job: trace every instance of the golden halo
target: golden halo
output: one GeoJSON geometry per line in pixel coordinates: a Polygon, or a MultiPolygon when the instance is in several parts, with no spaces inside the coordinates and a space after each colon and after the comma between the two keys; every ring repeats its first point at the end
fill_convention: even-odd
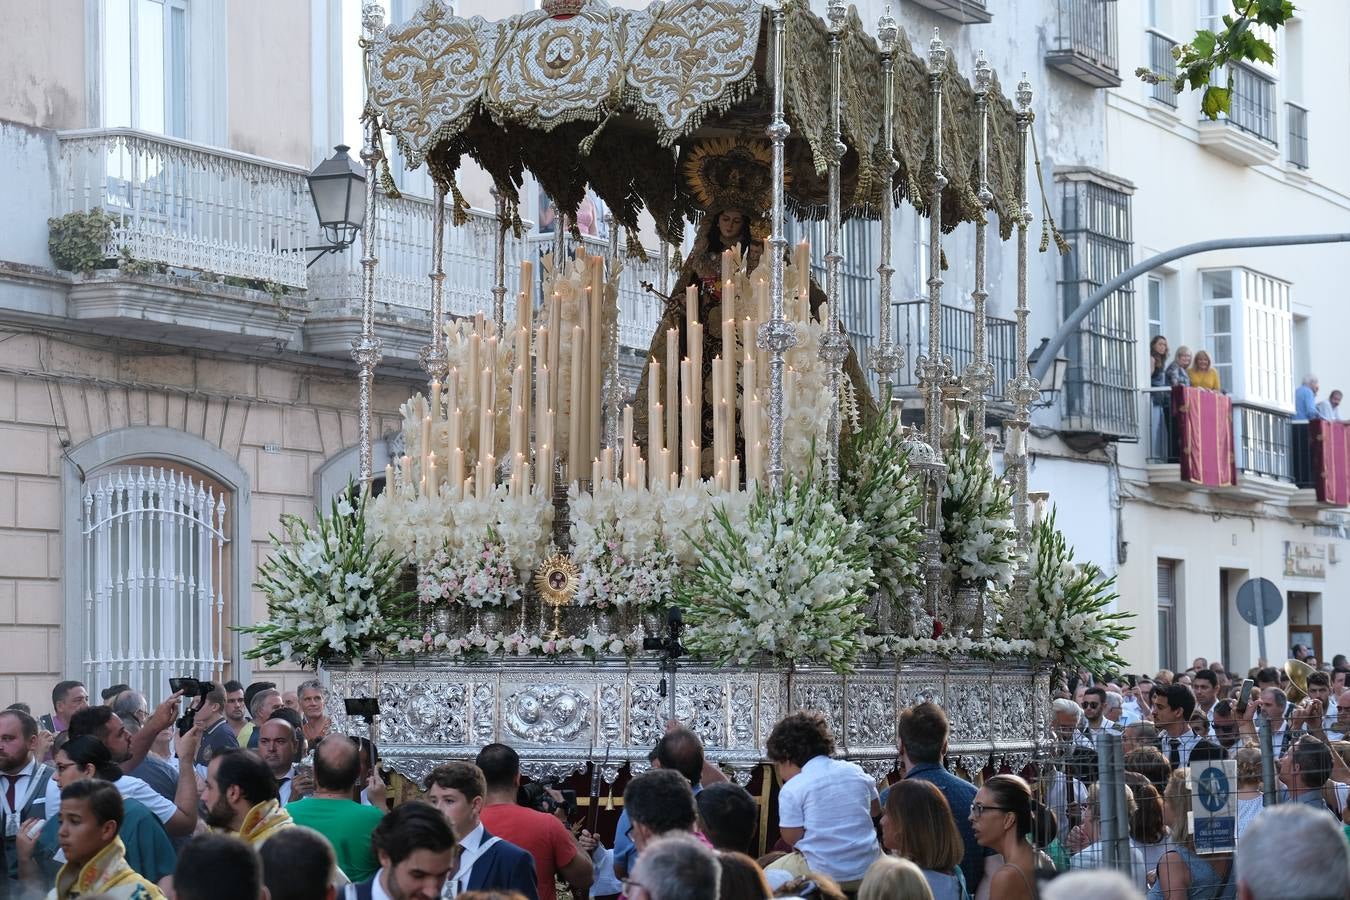
{"type": "MultiPolygon", "coordinates": [[[[768,141],[736,136],[716,138],[701,141],[690,151],[683,164],[682,171],[691,191],[706,214],[715,214],[729,208],[740,209],[751,222],[765,218],[773,197],[772,152],[768,141]]],[[[785,173],[784,187],[791,183],[790,176],[785,173]]]]}

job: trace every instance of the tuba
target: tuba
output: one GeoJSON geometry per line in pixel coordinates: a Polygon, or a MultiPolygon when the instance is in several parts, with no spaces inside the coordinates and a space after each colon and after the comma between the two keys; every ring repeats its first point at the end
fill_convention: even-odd
{"type": "Polygon", "coordinates": [[[1290,658],[1284,665],[1283,669],[1289,679],[1290,685],[1286,693],[1289,701],[1296,704],[1307,698],[1307,684],[1308,676],[1315,671],[1313,667],[1300,660],[1290,658]]]}

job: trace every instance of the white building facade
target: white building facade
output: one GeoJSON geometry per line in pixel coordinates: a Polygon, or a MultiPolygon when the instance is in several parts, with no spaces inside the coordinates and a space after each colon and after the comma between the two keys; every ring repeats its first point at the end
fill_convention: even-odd
{"type": "MultiPolygon", "coordinates": [[[[302,248],[319,242],[304,176],[340,142],[359,148],[358,0],[317,0],[257,6],[214,0],[55,0],[15,7],[0,52],[0,209],[0,571],[0,702],[42,700],[59,678],[156,681],[173,674],[250,675],[232,626],[251,623],[266,607],[250,584],[281,514],[312,515],[355,473],[356,391],[349,347],[359,322],[358,250],[326,256],[310,268],[302,248]],[[74,213],[66,250],[86,248],[95,207],[112,217],[114,253],[74,275],[51,259],[48,220],[74,213]]],[[[1273,659],[1292,633],[1350,635],[1350,615],[1334,602],[1345,552],[1340,514],[1295,489],[1277,437],[1299,377],[1318,370],[1325,393],[1337,385],[1340,339],[1349,323],[1332,298],[1345,247],[1329,246],[1210,254],[1179,260],[1114,295],[1070,346],[1069,384],[1036,412],[1031,487],[1048,490],[1078,554],[1119,575],[1123,606],[1140,614],[1126,655],[1137,670],[1219,656],[1242,668],[1254,661],[1254,638],[1233,612],[1233,595],[1245,577],[1265,575],[1289,592],[1286,615],[1270,630],[1273,659]],[[1150,459],[1147,339],[1155,331],[1213,353],[1247,425],[1240,487],[1206,493],[1179,484],[1173,464],[1150,459]]],[[[1169,40],[1183,40],[1211,11],[1208,0],[1150,4],[1087,0],[914,0],[896,11],[913,45],[923,47],[937,26],[965,75],[982,48],[1008,94],[1025,70],[1036,93],[1036,141],[1046,201],[1074,252],[1036,254],[1043,203],[1032,171],[1032,345],[1105,279],[1158,250],[1215,236],[1344,230],[1350,218],[1350,177],[1334,163],[1350,120],[1345,75],[1315,77],[1302,59],[1331,59],[1350,32],[1350,12],[1330,0],[1303,3],[1302,19],[1281,36],[1281,68],[1244,75],[1254,92],[1226,123],[1200,123],[1196,97],[1166,98],[1128,74],[1169,40]]],[[[394,174],[406,196],[383,207],[376,322],[386,355],[376,380],[376,431],[394,434],[400,404],[422,381],[416,354],[426,342],[432,216],[425,173],[404,172],[395,157],[394,174]]],[[[475,212],[468,225],[446,231],[447,307],[468,314],[491,303],[493,203],[485,180],[467,173],[460,183],[475,212]]],[[[907,207],[895,214],[896,338],[907,356],[899,392],[914,397],[912,363],[926,345],[920,304],[929,270],[925,223],[907,207]]],[[[843,318],[859,350],[876,338],[877,225],[858,222],[845,230],[843,318]]],[[[974,230],[966,225],[945,240],[945,348],[962,366],[970,358],[974,230]]],[[[988,343],[1000,386],[1012,375],[1016,256],[1012,243],[990,246],[988,343]]],[[[661,280],[656,265],[632,263],[625,271],[620,332],[634,362],[646,348],[659,311],[637,282],[661,280]]],[[[533,4],[462,0],[456,12],[499,19],[533,4]]],[[[508,245],[508,268],[552,240],[540,234],[508,245]]],[[[387,0],[390,21],[408,18],[414,0],[387,0]]],[[[884,4],[866,0],[858,13],[872,29],[884,4]]],[[[539,218],[539,194],[527,184],[523,212],[539,218]]],[[[991,429],[1008,408],[991,402],[991,429]]],[[[376,442],[377,471],[389,449],[376,442]]],[[[591,243],[604,246],[602,218],[591,243]]]]}

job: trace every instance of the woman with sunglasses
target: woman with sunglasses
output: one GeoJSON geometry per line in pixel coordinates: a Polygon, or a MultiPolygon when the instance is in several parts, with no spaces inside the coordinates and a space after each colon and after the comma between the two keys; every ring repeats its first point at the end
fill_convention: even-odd
{"type": "Polygon", "coordinates": [[[987,780],[977,793],[971,805],[970,820],[977,843],[1001,855],[1003,864],[990,879],[989,897],[999,900],[1036,900],[1036,852],[1028,839],[1033,827],[1032,791],[1027,782],[1016,775],[997,775],[987,780]]]}

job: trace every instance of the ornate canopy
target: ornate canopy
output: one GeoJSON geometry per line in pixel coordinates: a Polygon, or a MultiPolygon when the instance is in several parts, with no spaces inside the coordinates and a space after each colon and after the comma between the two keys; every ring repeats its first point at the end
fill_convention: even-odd
{"type": "MultiPolygon", "coordinates": [[[[562,210],[575,210],[588,186],[608,204],[621,224],[634,230],[640,209],[650,210],[662,239],[675,242],[702,210],[680,174],[682,161],[701,139],[734,135],[760,136],[769,122],[772,96],[766,67],[767,11],[758,0],[669,0],[640,11],[612,7],[602,0],[585,0],[578,15],[555,17],[540,9],[495,22],[456,17],[444,0],[428,0],[406,24],[377,29],[367,46],[368,114],[393,137],[410,165],[426,163],[436,178],[449,182],[466,154],[485,169],[505,196],[515,197],[527,168],[562,210]]],[[[792,132],[787,144],[788,202],[799,215],[817,218],[825,214],[830,115],[829,27],[798,0],[787,0],[785,109],[792,132]]],[[[851,8],[841,39],[843,62],[843,193],[848,216],[877,217],[884,206],[883,79],[878,45],[851,8]]],[[[901,32],[895,52],[894,152],[900,165],[889,193],[926,213],[931,195],[930,89],[926,66],[901,32]]],[[[980,138],[972,85],[953,70],[944,78],[943,163],[951,183],[942,196],[944,228],[982,218],[976,170],[980,138]]],[[[1006,240],[1016,217],[1017,140],[1013,107],[994,84],[990,94],[989,180],[1001,232],[1006,240]]]]}

